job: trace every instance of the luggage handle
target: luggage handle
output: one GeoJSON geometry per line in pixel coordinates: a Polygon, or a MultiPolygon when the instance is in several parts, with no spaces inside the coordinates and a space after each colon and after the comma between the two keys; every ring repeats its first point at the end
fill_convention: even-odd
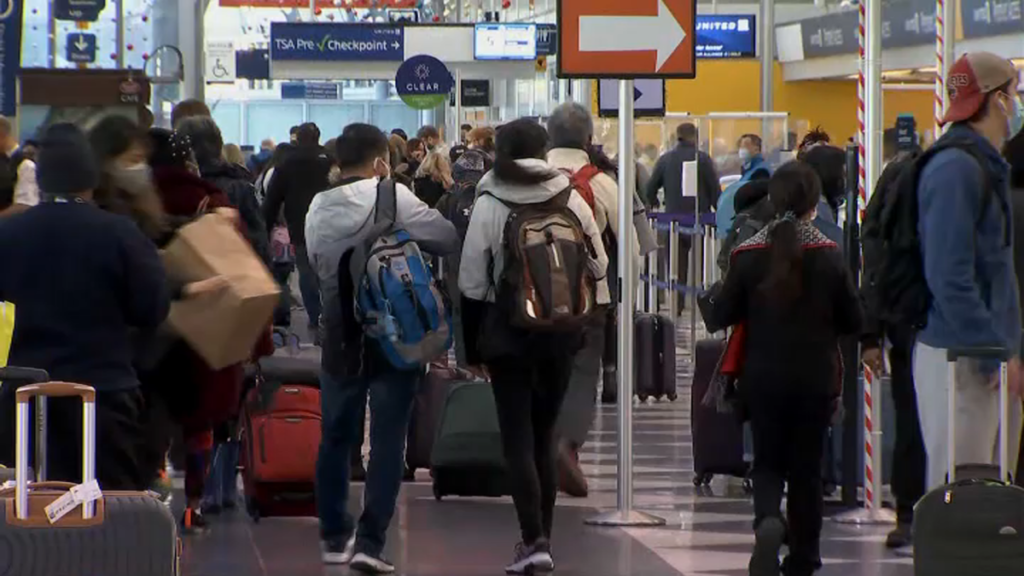
{"type": "MultiPolygon", "coordinates": [[[[95,480],[95,451],[96,447],[95,428],[96,412],[95,389],[86,385],[61,382],[49,382],[33,384],[19,388],[16,393],[16,448],[15,452],[16,468],[15,506],[17,519],[23,521],[29,519],[28,456],[29,436],[28,432],[29,410],[29,400],[35,397],[81,397],[83,402],[83,452],[82,456],[83,484],[95,480]]],[[[83,505],[82,519],[87,520],[94,518],[95,502],[88,502],[83,505]]]]}
{"type": "MultiPolygon", "coordinates": [[[[45,397],[41,397],[36,400],[35,447],[35,464],[36,482],[43,482],[47,476],[46,454],[47,440],[46,425],[47,411],[47,403],[45,397]]],[[[49,374],[45,370],[30,368],[9,366],[0,368],[0,382],[13,382],[19,384],[37,384],[46,382],[50,380],[49,374]]]]}
{"type": "Polygon", "coordinates": [[[947,425],[947,483],[956,483],[956,366],[960,359],[996,360],[1000,361],[999,376],[999,473],[1001,482],[1011,481],[1009,469],[1009,433],[1008,429],[1009,415],[1008,362],[1011,356],[1009,349],[1002,347],[960,347],[947,349],[948,372],[947,425]]]}

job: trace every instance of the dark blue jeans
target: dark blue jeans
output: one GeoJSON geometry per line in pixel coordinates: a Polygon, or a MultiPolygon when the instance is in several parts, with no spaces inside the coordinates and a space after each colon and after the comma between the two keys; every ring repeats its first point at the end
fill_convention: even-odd
{"type": "Polygon", "coordinates": [[[296,245],[296,266],[299,276],[299,287],[305,309],[309,319],[309,326],[318,326],[322,307],[319,288],[319,279],[317,273],[311,266],[305,246],[296,245]]]}
{"type": "Polygon", "coordinates": [[[392,372],[372,377],[353,377],[337,381],[325,372],[321,372],[322,437],[317,465],[317,504],[322,539],[347,538],[355,531],[357,536],[356,551],[378,556],[382,553],[388,527],[392,518],[403,475],[406,434],[420,372],[392,372]],[[362,439],[360,412],[367,402],[369,395],[371,457],[368,465],[363,502],[364,507],[357,526],[348,511],[351,451],[362,439]]]}

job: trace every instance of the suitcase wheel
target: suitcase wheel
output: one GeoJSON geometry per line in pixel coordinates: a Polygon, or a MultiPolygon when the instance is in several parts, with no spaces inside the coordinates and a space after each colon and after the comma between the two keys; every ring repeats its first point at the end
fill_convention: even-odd
{"type": "Polygon", "coordinates": [[[712,474],[703,473],[699,473],[694,476],[693,483],[696,487],[709,486],[713,478],[712,474]]]}
{"type": "Polygon", "coordinates": [[[668,401],[673,402],[677,400],[678,398],[678,394],[674,392],[667,395],[667,397],[668,401]]]}

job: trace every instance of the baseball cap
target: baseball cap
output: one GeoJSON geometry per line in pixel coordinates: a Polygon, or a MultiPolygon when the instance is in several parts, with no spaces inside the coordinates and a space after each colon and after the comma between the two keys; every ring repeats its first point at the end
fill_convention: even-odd
{"type": "Polygon", "coordinates": [[[1018,72],[1009,60],[988,52],[971,52],[960,57],[950,68],[947,83],[947,90],[949,94],[949,106],[943,119],[943,124],[967,120],[974,116],[984,104],[985,95],[1018,78],[1018,72]]]}

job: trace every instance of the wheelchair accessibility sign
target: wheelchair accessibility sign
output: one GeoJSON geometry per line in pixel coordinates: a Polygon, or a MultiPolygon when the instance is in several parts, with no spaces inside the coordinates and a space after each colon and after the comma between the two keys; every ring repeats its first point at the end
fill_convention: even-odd
{"type": "Polygon", "coordinates": [[[236,79],[236,67],[234,43],[230,41],[208,41],[206,45],[205,58],[205,80],[209,83],[233,83],[236,79]]]}

